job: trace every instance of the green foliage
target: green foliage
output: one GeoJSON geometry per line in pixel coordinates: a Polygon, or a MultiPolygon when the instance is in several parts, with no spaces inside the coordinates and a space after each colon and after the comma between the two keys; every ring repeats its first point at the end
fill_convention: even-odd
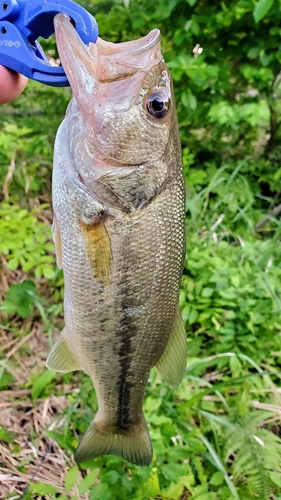
{"type": "Polygon", "coordinates": [[[31,481],[30,486],[32,490],[35,494],[44,495],[52,494],[54,493],[58,493],[57,489],[53,486],[50,484],[49,484],[42,482],[38,482],[36,483],[31,481]]]}
{"type": "Polygon", "coordinates": [[[35,288],[35,284],[31,281],[26,281],[19,284],[15,284],[11,286],[7,293],[5,301],[2,303],[1,310],[8,314],[16,313],[23,318],[26,318],[31,315],[34,305],[36,299],[34,294],[35,288]]]}
{"type": "Polygon", "coordinates": [[[235,457],[232,465],[233,475],[235,480],[247,477],[247,488],[242,487],[241,490],[245,494],[259,495],[263,498],[269,498],[272,491],[272,483],[279,486],[281,482],[281,469],[280,465],[281,441],[279,437],[265,429],[258,428],[266,419],[272,416],[269,412],[260,412],[253,412],[236,420],[235,424],[232,429],[227,431],[225,438],[224,450],[225,460],[228,460],[231,455],[235,457]]]}
{"type": "Polygon", "coordinates": [[[56,372],[50,370],[48,371],[44,371],[42,375],[41,375],[33,382],[32,389],[32,397],[33,399],[37,399],[41,394],[44,390],[47,385],[52,381],[56,373],[56,372]]]}
{"type": "Polygon", "coordinates": [[[15,433],[12,432],[7,430],[7,429],[0,427],[0,441],[2,441],[8,443],[12,443],[15,437],[15,433]]]}
{"type": "MultiPolygon", "coordinates": [[[[96,16],[102,37],[117,42],[142,36],[155,26],[161,29],[163,50],[174,80],[183,150],[184,169],[187,188],[187,252],[180,296],[180,304],[187,331],[188,361],[185,379],[174,393],[151,371],[144,407],[154,448],[154,459],[150,468],[134,467],[115,456],[101,457],[79,467],[69,465],[62,495],[55,486],[33,479],[26,498],[48,497],[74,500],[78,495],[87,495],[89,499],[118,500],[184,499],[197,500],[280,500],[281,476],[281,450],[280,429],[276,422],[280,414],[281,312],[280,212],[272,210],[279,202],[281,187],[281,146],[280,34],[281,6],[277,0],[234,0],[219,3],[200,0],[83,0],[82,4],[96,16]]],[[[22,97],[13,104],[1,107],[0,144],[0,175],[4,198],[0,206],[0,251],[9,270],[20,282],[10,287],[1,306],[4,316],[2,328],[21,338],[27,333],[18,331],[19,318],[40,317],[48,334],[52,331],[53,323],[62,325],[62,276],[55,268],[50,230],[41,217],[49,208],[52,151],[55,132],[63,116],[70,94],[68,89],[54,89],[31,82],[22,97]]],[[[45,431],[46,438],[55,440],[68,456],[72,454],[97,409],[96,397],[89,378],[80,373],[59,375],[35,367],[21,389],[31,388],[32,405],[53,394],[67,398],[68,405],[63,414],[54,415],[51,427],[45,431]],[[63,418],[64,424],[60,430],[53,425],[63,418]]],[[[16,387],[14,360],[3,360],[0,365],[0,388],[6,390],[16,387]]],[[[14,434],[3,426],[0,430],[0,441],[12,446],[14,434]]],[[[45,48],[55,58],[56,50],[53,39],[43,42],[45,48]]],[[[34,430],[29,438],[37,448],[38,438],[34,430]]]]}
{"type": "Polygon", "coordinates": [[[268,12],[271,8],[273,4],[274,0],[259,0],[257,4],[255,6],[253,13],[254,18],[257,24],[261,19],[263,19],[268,12]]]}
{"type": "Polygon", "coordinates": [[[0,252],[6,257],[9,269],[14,270],[20,267],[25,272],[34,271],[36,278],[43,276],[49,280],[55,276],[53,251],[54,247],[51,237],[50,228],[44,223],[39,221],[36,215],[47,206],[41,205],[40,209],[34,209],[29,212],[26,208],[22,208],[16,203],[2,201],[1,206],[0,231],[1,235],[0,248],[0,252]]]}
{"type": "MultiPolygon", "coordinates": [[[[39,167],[42,155],[43,157],[51,154],[50,149],[46,143],[46,136],[42,134],[34,134],[34,131],[26,126],[19,127],[12,123],[4,122],[0,134],[0,180],[2,185],[8,172],[13,175],[12,193],[17,191],[15,190],[22,189],[36,191],[43,187],[42,178],[34,176],[35,170],[39,167]],[[18,161],[20,161],[20,167],[18,168],[18,161]]],[[[47,173],[46,167],[42,170],[47,173]]]]}

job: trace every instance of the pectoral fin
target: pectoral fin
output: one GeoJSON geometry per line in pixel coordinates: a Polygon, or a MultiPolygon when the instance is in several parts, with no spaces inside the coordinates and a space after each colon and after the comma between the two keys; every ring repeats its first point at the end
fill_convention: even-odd
{"type": "Polygon", "coordinates": [[[55,249],[57,265],[59,269],[62,269],[62,248],[60,232],[57,219],[55,213],[54,215],[52,229],[54,243],[55,245],[55,249]]]}
{"type": "Polygon", "coordinates": [[[67,373],[71,371],[80,370],[81,368],[69,345],[69,341],[67,337],[67,332],[65,328],[61,334],[58,340],[54,345],[47,359],[46,365],[49,369],[63,373],[67,373]]]}
{"type": "Polygon", "coordinates": [[[113,257],[112,254],[111,242],[105,224],[102,223],[89,225],[80,222],[80,226],[83,234],[86,248],[90,261],[92,267],[96,278],[104,282],[108,287],[110,279],[109,279],[113,257]]]}
{"type": "Polygon", "coordinates": [[[175,319],[173,330],[165,350],[156,366],[155,367],[159,373],[172,389],[174,389],[179,385],[183,378],[186,366],[187,349],[186,346],[186,334],[180,311],[178,307],[175,319]]]}

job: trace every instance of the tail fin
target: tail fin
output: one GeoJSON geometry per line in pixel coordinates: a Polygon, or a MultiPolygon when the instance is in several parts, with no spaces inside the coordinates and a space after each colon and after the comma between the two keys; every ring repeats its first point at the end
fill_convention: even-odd
{"type": "Polygon", "coordinates": [[[76,463],[84,462],[105,454],[115,454],[136,465],[147,466],[151,463],[152,457],[152,447],[146,423],[143,416],[141,423],[133,426],[125,430],[119,428],[115,426],[108,426],[94,420],[90,425],[79,444],[74,456],[76,463]]]}

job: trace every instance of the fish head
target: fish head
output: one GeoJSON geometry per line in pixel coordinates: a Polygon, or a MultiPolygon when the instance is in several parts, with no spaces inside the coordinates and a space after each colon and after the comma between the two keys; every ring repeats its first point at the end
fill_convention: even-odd
{"type": "Polygon", "coordinates": [[[161,53],[159,29],[154,29],[146,36],[137,40],[116,44],[99,39],[87,46],[82,42],[66,14],[58,14],[55,18],[55,29],[58,48],[61,61],[70,83],[75,103],[75,114],[72,108],[73,130],[73,150],[78,154],[79,148],[91,158],[91,168],[97,165],[101,168],[106,167],[122,167],[154,164],[166,156],[172,136],[177,127],[177,120],[171,78],[161,53]]]}

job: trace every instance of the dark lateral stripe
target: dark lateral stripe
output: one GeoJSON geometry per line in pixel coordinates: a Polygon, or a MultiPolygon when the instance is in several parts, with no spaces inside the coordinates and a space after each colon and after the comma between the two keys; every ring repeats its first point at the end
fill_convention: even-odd
{"type": "Polygon", "coordinates": [[[121,344],[119,352],[119,357],[121,368],[118,384],[119,388],[118,400],[117,419],[117,426],[125,430],[132,424],[130,417],[130,400],[132,385],[128,380],[128,376],[130,372],[132,357],[132,351],[131,353],[132,344],[131,339],[132,331],[129,318],[125,314],[120,323],[120,330],[121,344]]]}
{"type": "Polygon", "coordinates": [[[130,412],[131,393],[133,389],[132,383],[129,381],[132,359],[133,361],[132,340],[136,333],[136,326],[134,323],[134,317],[128,314],[128,310],[135,305],[131,294],[132,290],[129,288],[128,279],[128,268],[126,264],[130,262],[130,257],[126,258],[126,254],[130,251],[130,236],[128,233],[123,241],[123,264],[122,273],[123,279],[120,288],[122,291],[122,301],[121,305],[123,313],[120,322],[120,326],[116,334],[120,341],[119,356],[119,363],[121,370],[118,382],[118,397],[117,420],[116,425],[121,429],[126,430],[133,424],[130,412]]]}

